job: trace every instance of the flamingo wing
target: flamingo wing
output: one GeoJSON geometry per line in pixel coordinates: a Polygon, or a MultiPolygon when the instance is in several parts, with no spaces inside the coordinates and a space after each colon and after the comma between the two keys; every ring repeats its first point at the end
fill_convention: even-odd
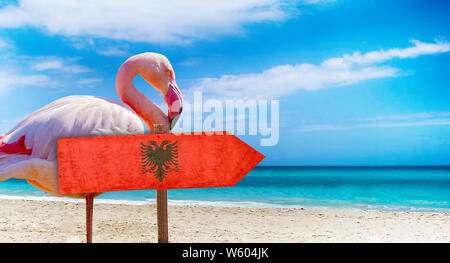
{"type": "Polygon", "coordinates": [[[17,154],[29,154],[33,157],[50,160],[56,160],[56,142],[59,137],[76,137],[110,135],[137,134],[145,133],[143,124],[135,112],[126,104],[118,100],[104,98],[92,96],[69,96],[57,100],[30,114],[23,119],[5,135],[0,143],[0,153],[17,154]]]}

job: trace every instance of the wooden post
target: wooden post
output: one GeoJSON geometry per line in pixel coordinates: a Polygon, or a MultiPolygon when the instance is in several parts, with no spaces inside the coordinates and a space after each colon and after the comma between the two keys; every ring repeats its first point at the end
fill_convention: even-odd
{"type": "Polygon", "coordinates": [[[89,194],[85,196],[86,206],[86,243],[92,243],[92,234],[93,216],[93,208],[94,196],[93,194],[89,194]]]}
{"type": "Polygon", "coordinates": [[[158,243],[168,243],[168,217],[167,202],[168,204],[167,197],[167,190],[156,190],[156,200],[157,214],[158,236],[158,243]]]}
{"type": "MultiPolygon", "coordinates": [[[[158,238],[158,243],[168,243],[168,211],[167,206],[168,208],[167,190],[156,190],[156,200],[157,216],[158,238]]],[[[153,133],[162,133],[163,131],[163,126],[160,124],[154,124],[153,127],[153,133]]]]}

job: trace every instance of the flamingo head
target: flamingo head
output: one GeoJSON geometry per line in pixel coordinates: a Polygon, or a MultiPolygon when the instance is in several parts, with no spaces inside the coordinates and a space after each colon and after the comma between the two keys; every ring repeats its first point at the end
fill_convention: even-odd
{"type": "Polygon", "coordinates": [[[164,97],[164,100],[168,106],[168,116],[170,124],[170,129],[173,129],[182,111],[183,103],[183,98],[181,92],[175,82],[175,81],[168,83],[166,95],[165,93],[164,97]]]}
{"type": "Polygon", "coordinates": [[[183,99],[182,94],[175,80],[175,73],[168,59],[163,55],[156,53],[145,53],[138,55],[144,62],[140,72],[142,77],[163,95],[164,100],[168,107],[168,112],[167,116],[170,124],[170,129],[173,129],[182,111],[183,103],[183,99]]]}

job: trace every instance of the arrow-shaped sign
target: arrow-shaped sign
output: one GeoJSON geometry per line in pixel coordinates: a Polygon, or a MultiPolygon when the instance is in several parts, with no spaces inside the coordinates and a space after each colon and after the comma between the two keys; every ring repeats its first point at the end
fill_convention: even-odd
{"type": "Polygon", "coordinates": [[[58,138],[58,163],[60,192],[64,194],[79,193],[89,193],[113,191],[148,189],[166,189],[220,187],[233,186],[241,179],[265,157],[229,132],[222,132],[225,135],[209,134],[154,134],[93,137],[67,138],[58,138]]]}
{"type": "MultiPolygon", "coordinates": [[[[223,131],[223,135],[202,133],[198,134],[157,134],[114,136],[97,137],[63,138],[58,139],[58,168],[60,192],[64,194],[79,193],[91,193],[111,191],[149,189],[157,189],[156,198],[158,230],[158,242],[168,243],[167,206],[167,189],[215,187],[233,186],[265,157],[230,133],[223,131]]],[[[86,199],[86,218],[87,242],[92,243],[93,194],[87,194],[86,199]]],[[[155,131],[160,130],[161,125],[154,125],[155,131]]]]}

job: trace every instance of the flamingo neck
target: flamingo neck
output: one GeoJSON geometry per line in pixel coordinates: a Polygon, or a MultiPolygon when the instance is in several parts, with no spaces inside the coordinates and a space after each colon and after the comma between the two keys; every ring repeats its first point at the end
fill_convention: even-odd
{"type": "Polygon", "coordinates": [[[153,133],[153,124],[162,124],[164,132],[170,131],[170,124],[167,115],[153,102],[138,90],[134,87],[133,81],[134,77],[138,74],[142,75],[141,65],[140,65],[139,61],[126,61],[119,69],[116,79],[116,89],[118,94],[122,101],[130,106],[144,121],[148,127],[149,131],[153,133]]]}

